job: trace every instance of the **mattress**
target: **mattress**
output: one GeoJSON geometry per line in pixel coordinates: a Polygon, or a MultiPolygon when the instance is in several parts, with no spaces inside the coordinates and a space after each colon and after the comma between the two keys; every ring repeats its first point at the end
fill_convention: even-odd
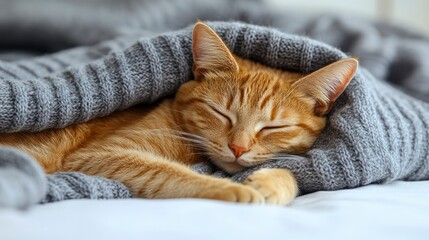
{"type": "Polygon", "coordinates": [[[325,192],[318,192],[298,197],[294,203],[287,207],[242,205],[208,200],[192,199],[153,200],[137,199],[115,200],[71,200],[35,206],[26,210],[18,210],[6,209],[0,210],[0,239],[5,240],[32,239],[62,239],[102,239],[106,240],[121,239],[127,240],[138,239],[310,239],[429,239],[429,181],[415,182],[403,182],[399,181],[390,184],[369,186],[353,189],[325,192]]]}

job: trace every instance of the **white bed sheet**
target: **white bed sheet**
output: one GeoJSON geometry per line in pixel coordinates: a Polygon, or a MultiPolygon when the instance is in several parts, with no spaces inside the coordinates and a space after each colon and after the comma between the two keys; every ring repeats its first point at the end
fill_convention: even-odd
{"type": "Polygon", "coordinates": [[[300,197],[290,207],[260,206],[249,206],[205,200],[188,199],[176,200],[143,200],[139,199],[117,200],[74,200],[36,206],[26,211],[0,210],[0,240],[36,239],[74,240],[87,239],[120,240],[145,239],[281,239],[374,239],[429,239],[429,181],[421,182],[399,182],[383,185],[373,185],[356,189],[331,192],[319,192],[300,197]]]}

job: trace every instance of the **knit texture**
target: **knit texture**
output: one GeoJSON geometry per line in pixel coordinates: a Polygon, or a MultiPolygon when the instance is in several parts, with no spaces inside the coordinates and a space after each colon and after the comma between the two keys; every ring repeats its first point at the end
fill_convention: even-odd
{"type": "MultiPolygon", "coordinates": [[[[303,193],[356,187],[372,183],[382,183],[399,179],[410,180],[420,180],[429,179],[429,164],[428,149],[429,127],[428,104],[415,98],[426,100],[429,92],[429,65],[428,56],[429,42],[426,38],[386,25],[381,25],[338,17],[305,18],[294,14],[277,14],[259,4],[257,9],[253,4],[225,1],[216,2],[218,8],[211,8],[210,1],[162,1],[141,3],[129,0],[119,8],[113,3],[97,12],[98,16],[80,14],[84,7],[75,6],[78,11],[64,20],[58,15],[43,8],[38,8],[29,15],[0,14],[1,23],[16,24],[43,30],[47,34],[33,40],[32,50],[54,51],[49,55],[31,57],[14,54],[3,55],[6,60],[0,61],[0,132],[35,131],[51,128],[58,128],[106,115],[139,103],[150,103],[174,93],[181,84],[192,79],[191,26],[175,31],[170,31],[193,23],[196,18],[215,20],[217,15],[224,19],[240,19],[273,26],[281,30],[236,22],[208,22],[235,54],[273,67],[309,73],[346,56],[343,52],[332,46],[304,37],[283,32],[304,33],[359,56],[363,66],[335,105],[325,130],[310,151],[304,156],[291,156],[282,160],[273,161],[232,176],[233,180],[240,181],[260,167],[278,167],[290,169],[297,177],[300,189],[303,193]],[[101,21],[93,20],[100,16],[106,18],[101,21]],[[385,81],[396,84],[395,89],[385,81]],[[163,12],[170,12],[165,15],[153,14],[163,12]],[[49,19],[55,26],[46,24],[49,19]],[[65,50],[60,49],[76,46],[81,46],[65,50]],[[396,88],[404,90],[412,96],[406,94],[396,88]]],[[[1,44],[10,47],[12,43],[25,46],[31,42],[22,42],[32,31],[25,28],[21,32],[19,27],[8,34],[2,34],[1,44]]],[[[91,181],[82,181],[77,194],[59,193],[57,200],[82,196],[101,196],[97,192],[105,187],[86,187],[90,193],[82,186],[91,181]]],[[[225,176],[208,165],[202,164],[193,168],[199,172],[225,176]]],[[[67,173],[63,179],[76,179],[89,176],[67,173]]],[[[59,185],[52,178],[48,178],[50,184],[49,191],[59,185]]],[[[15,6],[19,11],[33,6],[20,5],[18,0],[15,6]]],[[[120,189],[106,196],[123,196],[120,189]]],[[[104,181],[97,181],[110,189],[110,183],[104,181]]],[[[0,32],[10,29],[10,25],[3,25],[0,32]]]]}
{"type": "Polygon", "coordinates": [[[39,202],[43,198],[47,191],[46,183],[47,184],[46,178],[40,166],[29,156],[25,154],[9,148],[0,147],[0,208],[5,207],[24,208],[28,206],[39,202]]]}
{"type": "Polygon", "coordinates": [[[32,157],[13,149],[0,147],[0,208],[18,208],[23,209],[31,205],[38,203],[43,203],[74,199],[88,198],[89,199],[107,199],[130,198],[134,197],[125,185],[116,181],[100,177],[90,176],[80,173],[59,173],[46,176],[42,169],[32,157]]]}
{"type": "Polygon", "coordinates": [[[132,198],[133,196],[126,186],[116,181],[110,180],[102,177],[90,176],[80,173],[59,173],[47,176],[48,184],[48,190],[46,196],[41,201],[41,203],[45,203],[73,199],[109,199],[132,198]]]}

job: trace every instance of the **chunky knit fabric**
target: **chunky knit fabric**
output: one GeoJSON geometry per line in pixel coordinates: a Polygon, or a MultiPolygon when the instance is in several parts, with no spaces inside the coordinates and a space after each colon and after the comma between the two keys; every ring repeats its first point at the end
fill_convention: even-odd
{"type": "MultiPolygon", "coordinates": [[[[227,1],[216,2],[219,10],[214,10],[208,1],[160,1],[155,5],[130,0],[119,7],[114,4],[93,13],[106,18],[99,22],[92,14],[82,15],[83,7],[76,6],[77,12],[70,11],[68,18],[62,18],[54,11],[38,8],[29,15],[24,10],[34,6],[20,4],[18,0],[15,6],[17,10],[27,14],[0,14],[9,25],[0,26],[1,39],[0,43],[7,47],[24,46],[34,50],[55,51],[50,55],[27,57],[35,53],[16,54],[4,53],[0,57],[7,60],[0,61],[0,132],[33,131],[62,127],[106,115],[139,103],[150,103],[175,92],[181,83],[192,79],[191,27],[171,32],[171,28],[175,29],[193,23],[195,19],[235,18],[274,26],[284,31],[309,34],[360,56],[363,66],[336,104],[330,116],[327,127],[310,152],[305,156],[293,156],[267,163],[231,177],[239,182],[259,167],[282,167],[291,169],[297,178],[302,192],[348,188],[400,179],[411,180],[429,179],[429,127],[428,104],[413,97],[424,99],[429,95],[429,62],[426,58],[429,44],[428,39],[388,26],[380,26],[339,17],[305,18],[292,15],[297,18],[290,19],[284,14],[278,15],[259,6],[256,12],[253,3],[240,4],[227,1]],[[47,33],[27,41],[21,39],[31,38],[32,26],[47,33]],[[391,81],[414,96],[409,96],[387,84],[383,81],[391,81]],[[60,51],[61,48],[96,43],[92,46],[83,46],[60,51]],[[14,24],[21,27],[2,34],[14,24]],[[167,11],[166,15],[148,13],[167,11]]],[[[288,34],[275,29],[235,22],[209,22],[235,54],[274,67],[308,73],[346,56],[343,52],[332,46],[304,37],[288,34]]],[[[62,199],[84,196],[94,196],[103,198],[104,194],[47,194],[62,199]]],[[[211,167],[199,165],[193,169],[200,172],[209,172],[211,167]]],[[[59,177],[65,179],[77,179],[85,175],[71,174],[59,177]]],[[[50,190],[59,185],[49,176],[50,190]]],[[[90,191],[101,192],[104,187],[87,187],[90,191]]],[[[128,196],[119,194],[108,192],[107,196],[128,196]]],[[[225,175],[216,171],[215,176],[225,175]]]]}
{"type": "Polygon", "coordinates": [[[11,208],[18,208],[22,209],[37,203],[45,203],[71,199],[89,198],[90,199],[105,199],[132,198],[131,192],[121,183],[101,177],[90,176],[80,173],[60,173],[46,176],[41,168],[34,159],[27,155],[10,148],[0,147],[0,208],[8,207],[11,208]]]}
{"type": "Polygon", "coordinates": [[[27,155],[14,150],[13,149],[0,147],[0,207],[7,207],[24,208],[39,201],[45,196],[47,189],[47,181],[42,169],[32,158],[27,155]]]}
{"type": "Polygon", "coordinates": [[[133,198],[132,194],[126,186],[116,181],[110,180],[100,177],[90,176],[80,173],[59,173],[54,175],[50,175],[47,177],[48,185],[47,193],[42,200],[41,203],[45,203],[73,199],[79,199],[83,198],[92,199],[108,199],[133,198]]]}

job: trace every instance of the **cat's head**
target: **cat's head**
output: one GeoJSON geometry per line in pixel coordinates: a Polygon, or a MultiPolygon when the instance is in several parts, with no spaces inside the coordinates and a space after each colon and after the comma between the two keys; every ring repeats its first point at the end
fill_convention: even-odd
{"type": "Polygon", "coordinates": [[[215,164],[230,173],[239,171],[246,167],[257,165],[266,161],[275,155],[282,152],[294,154],[304,153],[308,150],[324,128],[326,121],[326,115],[335,101],[345,89],[357,70],[358,64],[357,60],[352,58],[340,60],[312,73],[307,75],[274,69],[234,56],[214,31],[205,24],[198,22],[195,26],[193,32],[193,50],[194,64],[193,68],[195,79],[181,86],[175,98],[176,119],[185,131],[193,135],[188,135],[202,152],[215,164]]]}

